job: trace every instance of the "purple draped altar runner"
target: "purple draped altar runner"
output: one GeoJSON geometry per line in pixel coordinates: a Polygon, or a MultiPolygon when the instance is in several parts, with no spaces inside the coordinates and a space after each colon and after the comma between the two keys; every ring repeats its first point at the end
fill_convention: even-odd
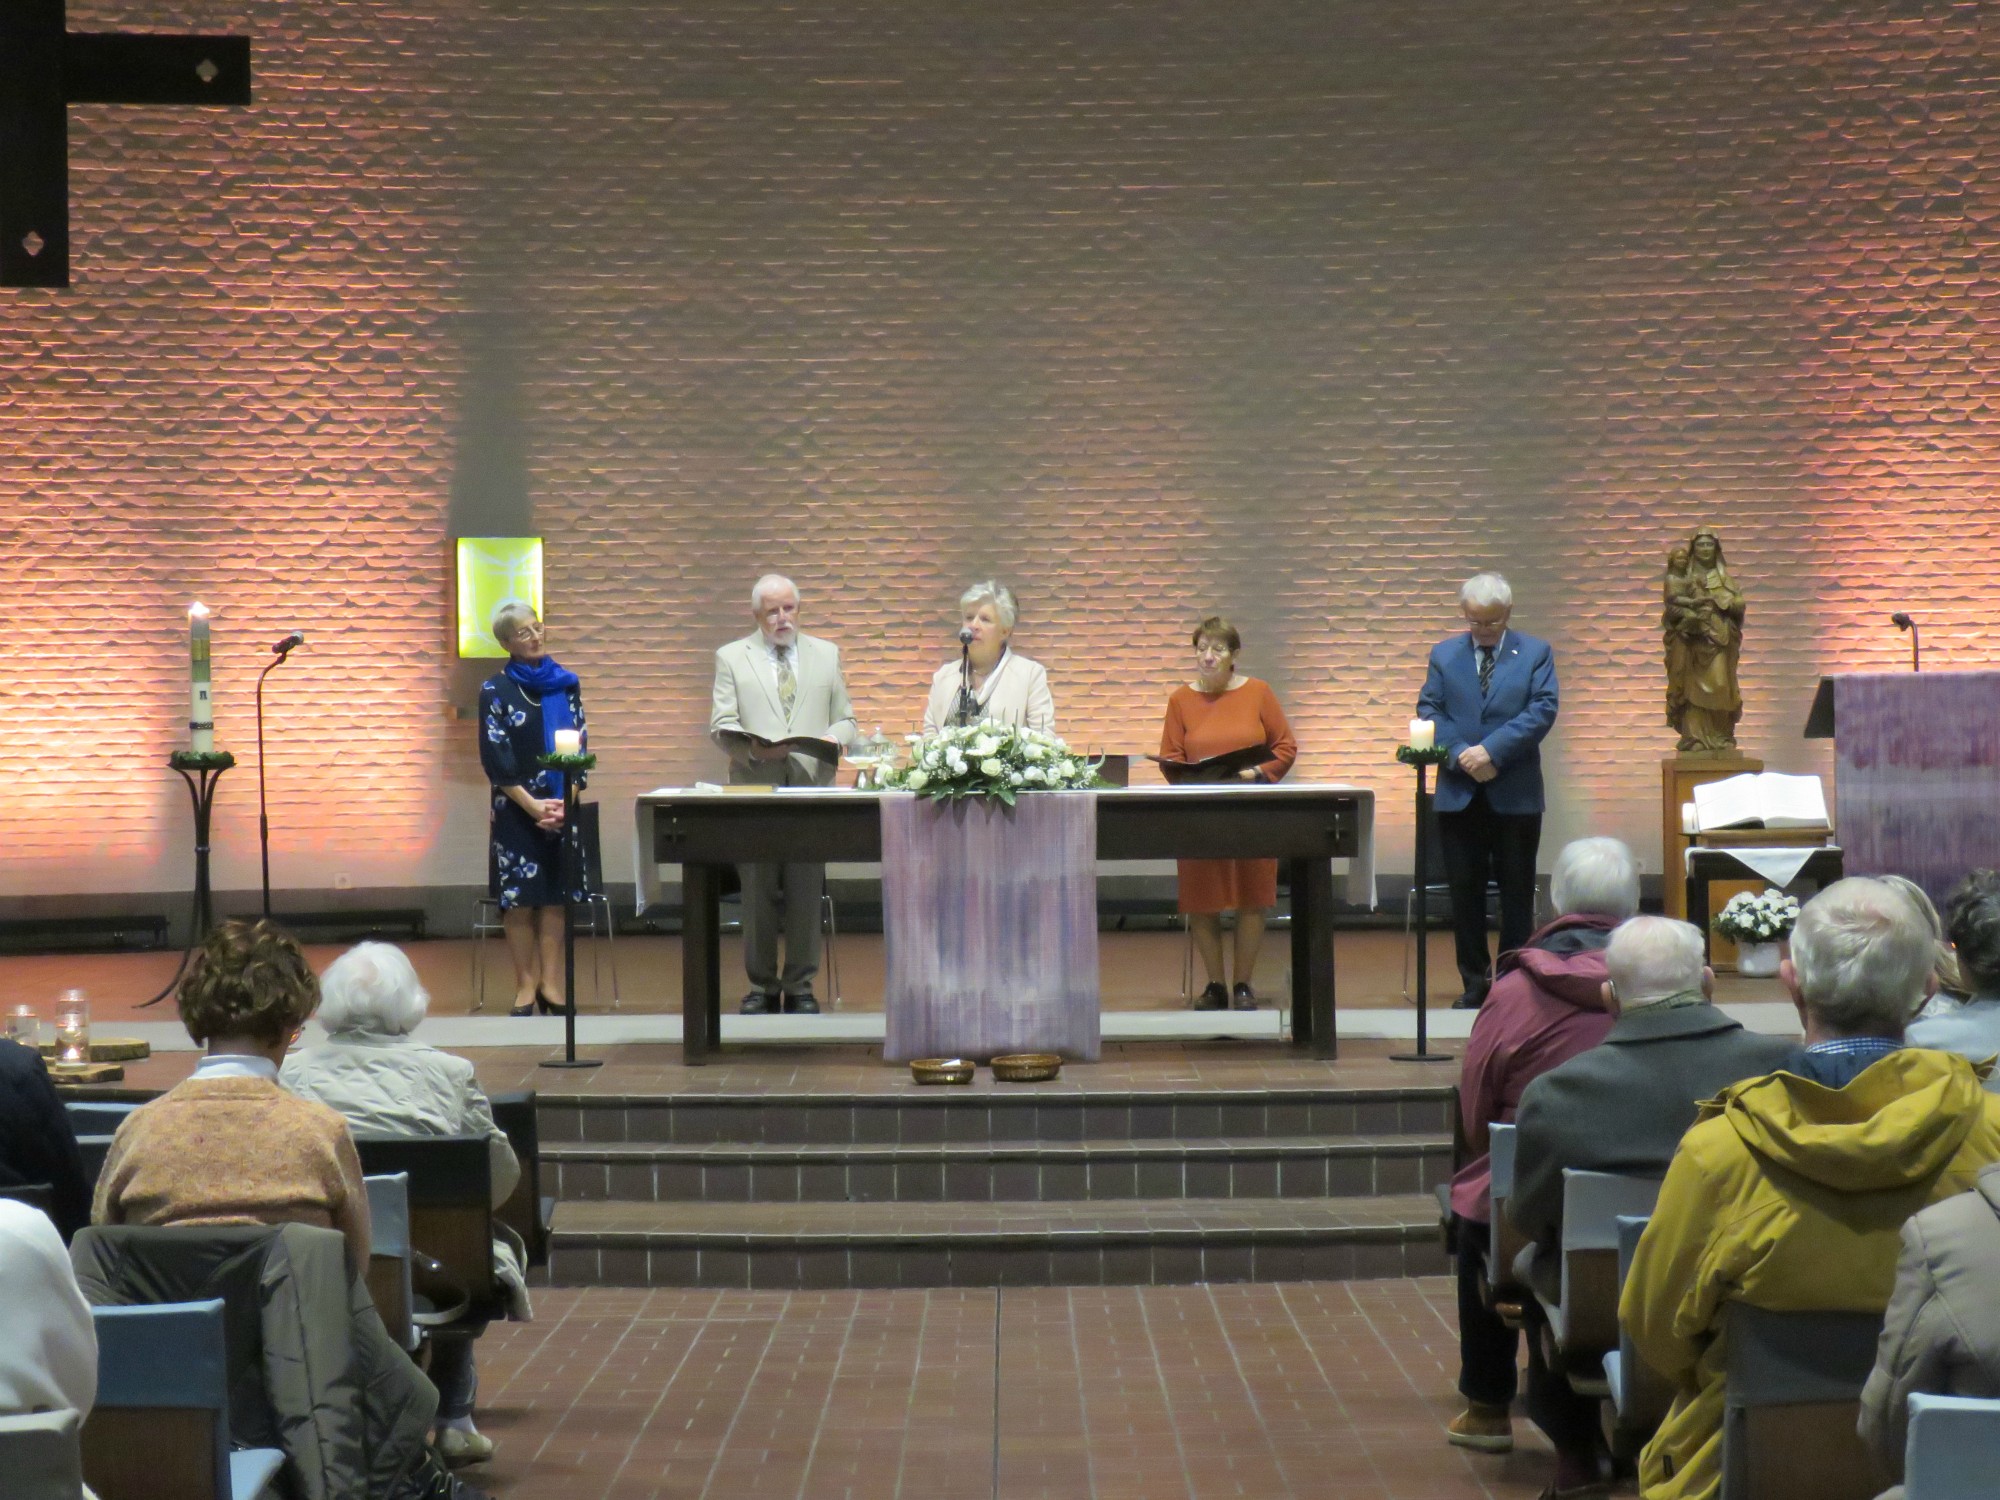
{"type": "Polygon", "coordinates": [[[1100,1051],[1095,794],[1088,792],[1037,792],[1022,795],[1013,809],[988,797],[946,803],[899,792],[881,796],[882,873],[886,966],[886,1058],[893,1061],[940,1056],[990,1057],[1011,1052],[1049,1051],[1092,1062],[1100,1051]]]}
{"type": "Polygon", "coordinates": [[[1949,887],[1970,869],[2000,862],[2000,671],[1846,674],[1833,678],[1837,751],[1836,828],[1849,874],[1902,874],[1918,882],[1940,904],[1949,887]]]}

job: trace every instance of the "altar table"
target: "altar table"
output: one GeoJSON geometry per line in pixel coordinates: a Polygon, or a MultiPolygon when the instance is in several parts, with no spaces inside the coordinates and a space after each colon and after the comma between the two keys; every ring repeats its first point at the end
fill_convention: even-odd
{"type": "MultiPolygon", "coordinates": [[[[1373,792],[1353,785],[1243,784],[1111,788],[1097,793],[1099,861],[1174,858],[1277,858],[1287,861],[1290,876],[1294,1044],[1326,1059],[1336,1056],[1332,858],[1348,860],[1346,899],[1352,904],[1374,907],[1373,792]]],[[[720,874],[725,865],[756,862],[876,862],[882,855],[878,795],[845,788],[788,788],[762,795],[667,788],[640,796],[635,805],[641,906],[658,901],[658,865],[677,864],[683,868],[683,1057],[689,1065],[702,1065],[720,1044],[721,1008],[719,921],[720,874]]]]}

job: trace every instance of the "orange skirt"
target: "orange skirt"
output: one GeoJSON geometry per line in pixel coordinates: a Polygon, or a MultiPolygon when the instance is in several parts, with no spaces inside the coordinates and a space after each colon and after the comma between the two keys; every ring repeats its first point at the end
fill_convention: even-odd
{"type": "Polygon", "coordinates": [[[1191,915],[1270,908],[1276,903],[1278,862],[1274,859],[1204,859],[1178,861],[1179,894],[1178,911],[1191,915]]]}

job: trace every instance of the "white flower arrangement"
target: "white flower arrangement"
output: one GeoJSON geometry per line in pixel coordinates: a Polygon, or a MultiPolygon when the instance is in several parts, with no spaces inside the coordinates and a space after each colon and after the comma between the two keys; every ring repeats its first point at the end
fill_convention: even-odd
{"type": "Polygon", "coordinates": [[[1796,899],[1779,891],[1768,889],[1760,893],[1742,892],[1733,897],[1714,918],[1711,925],[1714,932],[1736,943],[1773,943],[1788,937],[1795,928],[1801,906],[1796,899]]]}
{"type": "Polygon", "coordinates": [[[1012,807],[1021,792],[1040,790],[1075,790],[1105,785],[1098,776],[1099,762],[1074,754],[1060,738],[1041,732],[989,720],[970,726],[947,728],[934,733],[908,736],[908,760],[903,766],[884,769],[877,780],[880,786],[945,800],[991,795],[1012,807]]]}

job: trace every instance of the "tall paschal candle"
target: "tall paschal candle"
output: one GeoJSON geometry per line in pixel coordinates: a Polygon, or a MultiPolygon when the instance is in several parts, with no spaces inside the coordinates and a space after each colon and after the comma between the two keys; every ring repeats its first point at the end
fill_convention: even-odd
{"type": "Polygon", "coordinates": [[[191,676],[190,733],[190,750],[199,753],[213,752],[214,746],[211,688],[211,642],[209,610],[197,600],[189,609],[189,639],[191,676]]]}

